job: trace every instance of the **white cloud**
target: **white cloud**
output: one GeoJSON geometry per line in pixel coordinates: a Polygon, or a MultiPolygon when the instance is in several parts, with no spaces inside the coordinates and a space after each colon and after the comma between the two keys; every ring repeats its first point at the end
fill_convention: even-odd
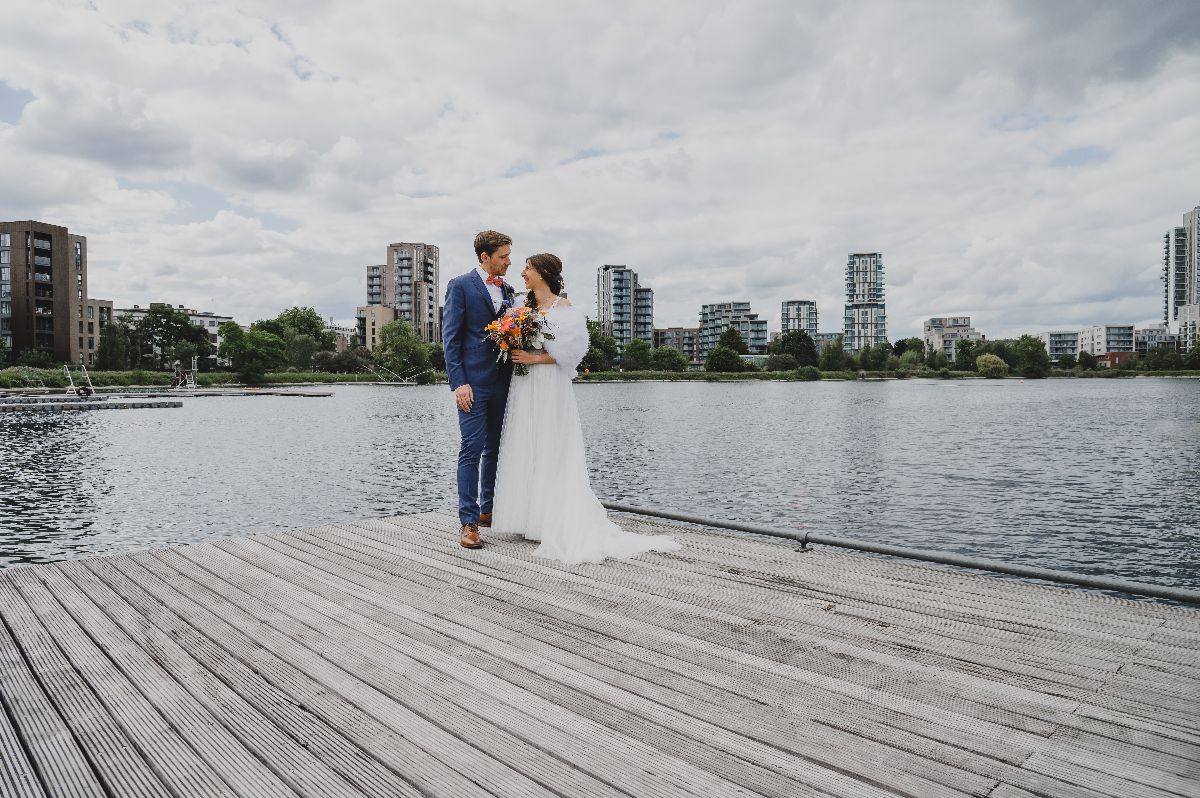
{"type": "Polygon", "coordinates": [[[443,281],[471,264],[473,233],[488,226],[514,234],[517,253],[558,252],[576,301],[592,303],[597,265],[629,263],[656,292],[658,325],[694,324],[700,303],[743,298],[774,321],[782,299],[815,298],[828,331],[840,325],[843,262],[848,251],[881,250],[886,257],[892,338],[915,334],[927,315],[967,311],[990,336],[1091,321],[1150,320],[1159,315],[1158,259],[1162,232],[1200,200],[1200,161],[1189,156],[1200,135],[1200,31],[1187,3],[994,3],[968,4],[621,2],[581,8],[532,0],[503,4],[255,2],[233,5],[126,2],[34,4],[0,28],[0,82],[35,96],[14,124],[0,124],[1,215],[62,223],[89,237],[92,292],[128,304],[162,300],[258,319],[296,303],[345,319],[364,298],[364,265],[381,262],[389,241],[423,239],[443,249],[443,281]]]}

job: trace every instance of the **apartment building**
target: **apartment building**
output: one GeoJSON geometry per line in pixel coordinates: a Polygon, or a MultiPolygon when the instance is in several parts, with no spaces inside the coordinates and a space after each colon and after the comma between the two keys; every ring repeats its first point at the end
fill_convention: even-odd
{"type": "Polygon", "coordinates": [[[367,306],[388,306],[396,311],[396,317],[409,323],[419,338],[427,344],[441,341],[441,314],[439,300],[440,270],[440,251],[437,246],[418,242],[399,242],[387,245],[385,264],[367,266],[367,306]]]}
{"type": "Polygon", "coordinates": [[[847,260],[845,281],[846,297],[844,312],[844,346],[846,351],[852,353],[883,342],[887,340],[887,324],[884,281],[885,274],[882,253],[850,253],[847,260]]]}
{"type": "Polygon", "coordinates": [[[710,350],[718,344],[721,334],[730,327],[737,328],[746,344],[751,355],[761,355],[766,353],[768,342],[768,323],[766,319],[760,319],[757,313],[752,312],[750,302],[723,302],[703,305],[700,312],[699,359],[706,358],[710,350]]]}
{"type": "MultiPolygon", "coordinates": [[[[91,348],[89,342],[87,311],[88,304],[87,237],[70,233],[66,227],[31,220],[0,222],[0,334],[12,359],[29,350],[45,352],[57,362],[88,362],[98,338],[97,318],[92,319],[91,348]]],[[[112,308],[110,302],[94,300],[92,313],[96,318],[100,307],[112,308]]]]}
{"type": "Polygon", "coordinates": [[[654,345],[654,297],[653,290],[640,284],[637,272],[624,265],[605,264],[597,268],[597,318],[603,334],[613,337],[620,351],[635,337],[654,345]]]}
{"type": "Polygon", "coordinates": [[[790,300],[782,302],[781,310],[781,334],[791,331],[804,331],[815,341],[818,332],[818,310],[815,302],[808,300],[790,300]]]}
{"type": "Polygon", "coordinates": [[[962,341],[981,341],[984,337],[971,326],[971,316],[960,316],[956,317],[933,317],[924,322],[924,338],[927,352],[941,351],[951,363],[955,362],[958,343],[962,341]]]}

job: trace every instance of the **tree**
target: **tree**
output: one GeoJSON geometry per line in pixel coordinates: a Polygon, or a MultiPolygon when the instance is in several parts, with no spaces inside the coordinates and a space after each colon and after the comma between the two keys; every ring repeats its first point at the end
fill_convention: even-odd
{"type": "Polygon", "coordinates": [[[612,336],[604,335],[599,322],[589,320],[587,324],[589,336],[589,348],[579,367],[584,371],[595,372],[612,370],[618,354],[616,341],[612,336]]]}
{"type": "Polygon", "coordinates": [[[157,369],[175,360],[186,361],[185,366],[189,364],[192,355],[207,357],[211,352],[211,343],[205,330],[192,324],[188,314],[163,303],[152,303],[144,316],[135,325],[135,333],[131,338],[133,342],[135,366],[141,366],[144,360],[157,369]],[[188,344],[180,353],[176,353],[177,345],[188,344]]]}
{"type": "Polygon", "coordinates": [[[1183,364],[1183,359],[1173,345],[1167,345],[1154,347],[1149,349],[1146,356],[1146,369],[1159,371],[1166,370],[1173,370],[1181,368],[1183,364]]]}
{"type": "Polygon", "coordinates": [[[48,369],[54,367],[54,360],[52,354],[48,351],[40,349],[28,349],[21,352],[17,360],[18,365],[34,368],[48,369]]]}
{"type": "Polygon", "coordinates": [[[1189,350],[1184,358],[1184,367],[1191,370],[1200,369],[1200,343],[1197,343],[1189,350]]]}
{"type": "Polygon", "coordinates": [[[260,329],[245,331],[234,322],[224,322],[218,328],[222,341],[219,353],[220,357],[230,360],[244,382],[260,382],[265,373],[286,363],[285,342],[278,336],[260,329]]]}
{"type": "Polygon", "coordinates": [[[438,371],[446,371],[445,356],[443,345],[436,343],[427,344],[427,353],[429,362],[432,368],[438,371]]]}
{"type": "Polygon", "coordinates": [[[847,366],[847,356],[844,349],[843,343],[843,339],[839,337],[828,343],[822,349],[818,366],[821,371],[839,371],[844,370],[847,366]]]}
{"type": "Polygon", "coordinates": [[[1013,345],[1012,350],[1014,358],[1017,362],[1018,373],[1027,378],[1045,378],[1050,370],[1050,361],[1045,344],[1041,338],[1032,335],[1024,334],[1013,345]]]}
{"type": "Polygon", "coordinates": [[[427,349],[410,325],[401,318],[383,326],[379,332],[379,343],[372,354],[374,361],[403,378],[416,378],[420,381],[427,381],[431,376],[426,374],[430,368],[427,349]]]}
{"type": "Polygon", "coordinates": [[[938,370],[949,367],[949,360],[946,354],[942,350],[938,349],[930,352],[926,354],[924,361],[926,367],[933,370],[938,370]]]}
{"type": "Polygon", "coordinates": [[[623,371],[640,371],[645,370],[649,367],[651,354],[651,347],[644,339],[634,338],[626,345],[621,353],[620,363],[623,371]]]}
{"type": "Polygon", "coordinates": [[[898,367],[906,371],[917,371],[923,363],[923,353],[911,348],[908,348],[900,355],[898,367]]]}
{"type": "Polygon", "coordinates": [[[709,351],[704,369],[709,372],[723,372],[728,373],[744,371],[744,362],[735,350],[726,346],[719,344],[709,351]]]}
{"type": "Polygon", "coordinates": [[[297,334],[309,336],[316,344],[318,351],[334,350],[336,346],[336,334],[333,330],[327,329],[326,324],[312,307],[293,307],[280,313],[274,321],[284,328],[294,330],[297,334]]]}
{"type": "MultiPolygon", "coordinates": [[[[902,359],[905,354],[909,352],[914,352],[918,354],[922,363],[924,357],[925,343],[923,339],[915,337],[911,337],[906,339],[902,339],[895,344],[893,348],[893,354],[898,358],[902,359]]],[[[908,362],[912,362],[911,358],[908,362]]]]}
{"type": "Polygon", "coordinates": [[[1092,353],[1085,351],[1081,351],[1078,356],[1078,365],[1080,369],[1087,370],[1092,370],[1096,369],[1097,365],[1096,357],[1092,353]]]}
{"type": "Polygon", "coordinates": [[[892,354],[892,346],[886,342],[882,342],[873,346],[863,348],[858,354],[859,367],[865,371],[882,371],[886,369],[889,358],[892,354]]]}
{"type": "Polygon", "coordinates": [[[770,372],[791,371],[798,369],[799,367],[796,357],[789,353],[775,353],[768,356],[763,370],[770,372]]]}
{"type": "Polygon", "coordinates": [[[289,335],[284,339],[287,358],[290,365],[300,370],[309,370],[312,365],[313,357],[318,350],[319,344],[313,337],[305,333],[298,333],[289,328],[289,335]]]}
{"type": "Polygon", "coordinates": [[[1008,375],[1009,371],[1009,367],[1007,363],[997,355],[989,354],[983,354],[978,357],[976,363],[976,370],[986,378],[1002,378],[1008,375]]]}
{"type": "Polygon", "coordinates": [[[748,347],[745,341],[736,327],[731,326],[721,333],[717,346],[723,346],[733,351],[737,354],[743,355],[749,353],[748,347]]]}
{"type": "Polygon", "coordinates": [[[7,342],[7,338],[0,336],[0,365],[4,365],[8,363],[9,357],[9,347],[7,342]]]}
{"type": "Polygon", "coordinates": [[[970,340],[959,340],[955,346],[955,356],[954,363],[957,369],[966,371],[970,371],[974,370],[977,357],[981,354],[980,347],[981,342],[970,340]]]}
{"type": "Polygon", "coordinates": [[[771,354],[789,355],[796,360],[797,367],[808,365],[816,366],[819,361],[819,356],[812,338],[804,330],[792,330],[784,333],[769,345],[768,350],[771,354]]]}
{"type": "Polygon", "coordinates": [[[125,318],[117,318],[109,322],[101,331],[96,353],[96,367],[100,370],[124,371],[130,368],[130,354],[132,331],[129,324],[125,318]]]}
{"type": "Polygon", "coordinates": [[[669,346],[659,346],[652,351],[650,360],[651,368],[657,371],[674,372],[682,372],[688,369],[689,362],[687,356],[679,350],[669,346]]]}
{"type": "Polygon", "coordinates": [[[1057,363],[1058,368],[1065,370],[1071,370],[1075,368],[1077,364],[1077,361],[1075,355],[1068,353],[1061,355],[1057,363]]]}

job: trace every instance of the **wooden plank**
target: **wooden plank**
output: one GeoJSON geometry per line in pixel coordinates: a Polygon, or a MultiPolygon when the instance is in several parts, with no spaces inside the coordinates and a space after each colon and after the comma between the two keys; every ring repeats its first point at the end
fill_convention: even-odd
{"type": "MultiPolygon", "coordinates": [[[[308,661],[288,657],[295,650],[290,641],[282,641],[227,600],[223,592],[213,592],[189,580],[185,574],[168,566],[161,558],[170,559],[168,551],[133,555],[119,564],[128,574],[173,612],[180,615],[228,653],[271,684],[299,708],[313,714],[396,777],[411,784],[418,795],[479,798],[490,794],[468,776],[455,770],[454,750],[450,751],[450,765],[438,758],[447,755],[435,747],[432,751],[420,747],[422,736],[408,734],[408,728],[399,724],[387,725],[368,712],[369,704],[361,707],[345,698],[337,688],[338,682],[354,678],[334,672],[333,687],[312,677],[315,670],[308,661]],[[281,643],[268,649],[264,643],[281,643]]],[[[188,571],[193,566],[185,560],[175,560],[188,571]]],[[[383,792],[388,796],[408,793],[383,792]]]]}
{"type": "MultiPolygon", "coordinates": [[[[572,573],[559,574],[543,565],[530,565],[527,572],[503,554],[491,553],[491,559],[507,564],[506,586],[520,585],[535,594],[551,584],[588,603],[572,603],[571,611],[593,613],[598,605],[611,606],[615,599],[639,608],[637,620],[601,611],[601,615],[618,624],[632,625],[654,640],[661,636],[674,645],[704,650],[738,664],[772,672],[781,680],[799,679],[813,686],[824,685],[858,698],[868,696],[884,707],[920,704],[924,711],[941,712],[944,719],[962,713],[981,720],[985,709],[990,722],[997,722],[1015,730],[1046,736],[1078,706],[1076,702],[1007,686],[1001,689],[994,683],[944,669],[932,675],[902,660],[864,651],[861,655],[871,664],[862,668],[852,660],[823,654],[821,639],[806,647],[803,667],[793,663],[796,646],[792,641],[773,639],[756,627],[739,632],[706,615],[700,603],[683,613],[661,610],[650,593],[626,590],[614,585],[611,594],[572,573]],[[879,682],[880,665],[903,669],[905,680],[879,682]],[[981,697],[995,692],[994,702],[982,704],[981,697]],[[920,702],[912,702],[914,693],[922,696],[920,702]],[[1029,705],[1021,712],[1021,701],[1029,705]]],[[[425,548],[415,544],[403,556],[453,572],[456,568],[470,577],[472,572],[452,564],[453,557],[434,551],[416,554],[425,548]]],[[[740,627],[753,627],[750,619],[741,619],[740,627]]],[[[397,541],[397,552],[406,544],[397,541]]],[[[363,530],[368,537],[378,533],[363,530]]]]}
{"type": "MultiPolygon", "coordinates": [[[[973,755],[959,744],[949,745],[865,718],[861,723],[874,723],[873,736],[838,739],[839,729],[829,727],[828,723],[851,716],[843,703],[829,703],[822,712],[809,705],[803,708],[827,719],[815,722],[828,744],[841,747],[846,757],[880,755],[878,761],[910,751],[923,754],[924,775],[931,778],[945,772],[944,763],[994,777],[1011,777],[1046,790],[1056,796],[1093,795],[1097,793],[1023,771],[994,758],[999,742],[975,735],[960,742],[978,745],[986,754],[973,755]]],[[[646,678],[648,684],[654,684],[656,669],[666,675],[657,679],[666,689],[644,695],[662,703],[671,705],[674,692],[682,705],[696,712],[694,698],[707,698],[715,715],[733,722],[741,721],[762,731],[772,730],[773,720],[782,709],[778,705],[779,693],[750,701],[736,693],[709,689],[699,680],[697,669],[685,667],[671,673],[629,656],[628,651],[602,651],[594,660],[605,663],[594,669],[602,672],[607,665],[646,678]]],[[[448,591],[439,591],[429,612],[449,612],[459,622],[519,646],[524,645],[568,666],[573,672],[589,673],[593,664],[583,657],[594,640],[567,635],[568,623],[557,623],[540,628],[537,622],[521,625],[512,614],[511,604],[498,604],[495,613],[477,596],[468,605],[445,607],[448,591]],[[498,624],[506,624],[514,631],[496,630],[475,620],[488,617],[498,624]],[[559,636],[548,641],[544,635],[552,630],[559,636]]],[[[285,551],[290,547],[313,552],[305,561],[310,573],[318,576],[322,558],[353,559],[312,545],[291,536],[258,541],[285,551]]],[[[812,743],[815,756],[821,756],[821,740],[810,741],[796,725],[791,725],[770,742],[783,748],[798,744],[802,749],[812,743]]],[[[391,578],[373,590],[377,595],[394,597],[395,601],[420,607],[421,595],[402,589],[400,581],[391,578]]],[[[371,573],[375,567],[386,569],[385,559],[374,554],[362,556],[360,572],[371,573]]],[[[512,679],[518,676],[511,660],[497,661],[494,672],[512,679]]],[[[660,664],[671,659],[669,654],[650,651],[647,656],[660,664]]],[[[477,655],[473,661],[482,668],[488,666],[488,657],[477,655]]],[[[1029,749],[1013,754],[1014,761],[1022,761],[1029,755],[1029,749]]],[[[405,568],[392,573],[412,578],[413,570],[405,568]]],[[[639,729],[640,723],[625,721],[624,726],[639,729]]],[[[810,703],[811,693],[805,693],[805,702],[810,703]]]]}
{"type": "MultiPolygon", "coordinates": [[[[252,668],[187,622],[180,613],[154,597],[144,586],[155,582],[158,589],[169,594],[173,589],[157,577],[124,558],[85,560],[87,568],[184,649],[212,674],[319,759],[366,795],[373,796],[381,795],[417,798],[421,793],[303,705],[302,699],[281,690],[261,675],[258,664],[252,668]]],[[[234,645],[250,661],[254,656],[234,645]]],[[[187,599],[176,593],[181,605],[187,599]]]]}
{"type": "MultiPolygon", "coordinates": [[[[298,547],[293,552],[312,584],[320,582],[337,586],[343,581],[371,591],[367,600],[381,611],[361,606],[357,610],[404,635],[450,651],[472,652],[472,664],[524,686],[574,710],[633,734],[648,727],[647,737],[678,751],[681,745],[671,741],[673,728],[651,728],[644,717],[581,691],[575,677],[553,682],[539,660],[527,656],[532,651],[568,669],[564,672],[591,676],[662,705],[701,716],[732,731],[768,743],[798,756],[829,763],[843,771],[874,774],[872,778],[899,789],[905,773],[970,793],[995,783],[994,779],[932,759],[803,721],[800,717],[781,712],[781,707],[747,699],[735,693],[711,689],[689,677],[671,673],[657,681],[629,675],[635,669],[604,651],[594,652],[589,641],[512,619],[506,627],[484,605],[448,605],[445,591],[433,599],[399,589],[394,580],[379,580],[367,565],[349,564],[335,570],[334,561],[347,558],[317,549],[309,553],[298,547]],[[456,621],[450,624],[438,616],[448,615],[456,621]],[[888,762],[889,768],[880,769],[880,762],[888,762]]],[[[261,539],[255,542],[285,552],[288,543],[304,546],[298,541],[261,539]]],[[[355,587],[347,591],[319,591],[332,600],[356,594],[355,587]]],[[[933,795],[938,788],[925,784],[918,791],[933,795]]],[[[962,760],[961,749],[946,749],[962,760]]]]}
{"type": "MultiPolygon", "coordinates": [[[[312,648],[275,629],[272,623],[263,619],[277,617],[277,611],[241,590],[239,585],[196,564],[190,557],[203,558],[205,546],[194,546],[156,553],[154,558],[171,567],[181,578],[191,579],[190,591],[201,587],[205,602],[219,608],[221,616],[237,619],[255,630],[255,637],[331,691],[420,746],[420,758],[435,760],[443,765],[462,769],[461,776],[486,791],[504,794],[542,797],[552,795],[547,789],[502,761],[482,753],[478,747],[455,736],[373,686],[339,664],[345,653],[341,648],[321,645],[319,632],[312,648]],[[236,596],[237,602],[227,600],[225,596],[236,596]]],[[[456,795],[447,789],[451,774],[440,772],[446,782],[430,784],[439,794],[456,795]]],[[[460,780],[452,789],[464,789],[460,780]]]]}
{"type": "MultiPolygon", "coordinates": [[[[202,760],[178,732],[90,639],[86,632],[58,602],[37,577],[42,569],[18,569],[12,573],[12,581],[55,643],[119,725],[136,751],[150,763],[159,779],[177,796],[217,796],[232,798],[236,795],[207,763],[202,760]]],[[[114,755],[118,752],[109,749],[100,749],[114,755]]]]}
{"type": "MultiPolygon", "coordinates": [[[[749,793],[727,782],[685,765],[666,752],[651,751],[627,737],[594,725],[528,691],[521,690],[476,668],[467,658],[447,657],[410,638],[401,638],[362,615],[306,591],[289,590],[290,583],[241,559],[254,540],[221,543],[225,558],[217,557],[209,569],[230,575],[241,587],[270,606],[260,618],[301,642],[316,636],[337,642],[356,672],[369,676],[373,685],[406,704],[416,706],[441,725],[467,713],[512,732],[538,748],[524,758],[519,750],[512,751],[505,761],[523,761],[526,771],[550,769],[559,780],[575,769],[589,773],[599,768],[613,785],[638,795],[745,795],[749,793]],[[703,789],[697,793],[694,785],[702,781],[703,789]]],[[[312,576],[296,570],[293,575],[311,585],[312,576]]],[[[475,745],[487,746],[484,733],[477,733],[475,745]]],[[[264,566],[273,565],[270,553],[264,566]]],[[[545,783],[563,783],[552,778],[545,783]]]]}
{"type": "MultiPolygon", "coordinates": [[[[0,796],[13,796],[17,798],[45,798],[46,794],[41,785],[33,764],[26,755],[8,705],[15,697],[15,693],[11,695],[5,690],[7,666],[0,661],[0,796]]],[[[5,656],[4,652],[12,639],[0,623],[0,660],[5,656]]]]}
{"type": "MultiPolygon", "coordinates": [[[[1070,691],[1071,697],[1080,700],[1091,700],[1109,708],[1129,712],[1148,711],[1161,720],[1170,715],[1174,715],[1178,718],[1192,717],[1186,710],[1178,707],[1179,702],[1166,699],[1160,700],[1149,694],[1131,699],[1126,695],[1109,697],[1095,692],[1096,683],[1090,690],[1080,688],[1070,691]],[[1147,707],[1156,703],[1156,707],[1147,707]]],[[[1014,687],[1021,686],[1011,678],[1003,683],[1003,689],[1007,692],[1012,692],[1014,687]]],[[[923,649],[927,649],[931,643],[926,639],[923,649]]],[[[833,667],[838,667],[839,663],[833,662],[833,667]]],[[[493,556],[505,557],[504,553],[493,556]]]]}
{"type": "MultiPolygon", "coordinates": [[[[63,563],[48,575],[47,584],[61,601],[72,593],[72,587],[103,608],[103,616],[90,610],[81,600],[71,601],[68,606],[80,605],[76,616],[86,621],[91,637],[112,652],[120,652],[122,668],[132,674],[136,667],[143,690],[164,694],[176,694],[175,701],[187,710],[188,715],[168,706],[163,711],[185,723],[205,710],[218,723],[210,733],[216,745],[223,745],[234,777],[229,782],[241,791],[239,782],[284,786],[301,795],[327,796],[331,798],[357,798],[364,794],[311,754],[302,742],[284,734],[149,620],[128,606],[119,595],[89,572],[81,562],[63,563]],[[253,755],[253,759],[237,755],[243,749],[253,755]],[[181,687],[194,700],[190,701],[179,692],[181,687]],[[139,650],[128,645],[127,640],[139,645],[139,650]],[[258,769],[264,765],[269,775],[258,769]]],[[[190,721],[203,728],[204,721],[190,721]]]]}
{"type": "MultiPolygon", "coordinates": [[[[405,641],[404,652],[437,673],[457,662],[466,662],[475,682],[490,685],[489,694],[508,697],[511,706],[535,705],[539,719],[560,716],[558,755],[567,757],[568,749],[563,743],[572,728],[584,733],[592,748],[584,747],[572,761],[582,768],[596,767],[601,752],[594,747],[617,731],[619,749],[629,750],[629,735],[660,752],[645,750],[648,763],[657,771],[680,755],[710,771],[724,760],[721,775],[764,794],[799,795],[807,785],[772,777],[751,765],[763,755],[736,760],[705,737],[708,744],[698,744],[694,738],[679,733],[679,723],[662,723],[662,707],[647,703],[638,711],[625,711],[621,703],[588,697],[576,683],[587,675],[576,674],[574,689],[563,689],[561,682],[536,677],[554,664],[521,656],[500,661],[489,648],[503,644],[481,635],[466,644],[454,645],[454,639],[422,633],[423,627],[407,620],[415,615],[428,624],[458,628],[457,624],[388,600],[385,588],[348,580],[297,564],[288,567],[273,549],[270,555],[256,555],[241,544],[233,554],[284,578],[305,578],[311,590],[329,599],[324,611],[342,615],[335,607],[352,606],[355,618],[348,622],[354,628],[370,628],[379,623],[371,637],[384,644],[400,635],[405,641]],[[607,724],[596,718],[585,704],[594,709],[602,705],[621,718],[607,724]],[[485,659],[496,662],[492,670],[481,664],[485,659]],[[562,706],[575,714],[563,716],[562,706]],[[518,669],[529,675],[524,679],[518,669]]],[[[833,776],[826,782],[812,782],[811,787],[852,795],[868,795],[862,784],[847,784],[833,776]]],[[[907,782],[926,795],[964,795],[959,791],[945,792],[940,786],[910,773],[907,782]]],[[[810,750],[804,777],[812,781],[823,762],[810,750]]],[[[422,679],[420,668],[406,664],[404,671],[409,678],[422,679]]],[[[465,704],[478,711],[479,699],[467,695],[465,704]]],[[[873,778],[881,781],[906,779],[890,774],[873,778]]],[[[648,794],[643,786],[629,785],[639,794],[648,794]]],[[[633,693],[622,696],[626,702],[637,702],[633,693]]],[[[603,771],[615,780],[612,768],[603,771]]],[[[693,716],[701,709],[691,705],[693,716]]]]}
{"type": "MultiPolygon", "coordinates": [[[[63,574],[68,569],[78,572],[81,566],[67,562],[37,572],[45,588],[85,631],[87,637],[109,660],[100,667],[115,666],[114,679],[119,672],[170,725],[200,758],[237,794],[259,798],[293,798],[296,794],[270,765],[264,762],[231,731],[220,712],[238,712],[239,707],[214,701],[207,706],[192,695],[107,616],[108,607],[97,606],[106,596],[95,597],[87,595],[63,574]]],[[[143,621],[137,635],[148,640],[155,630],[143,621]]],[[[194,668],[192,679],[200,677],[200,670],[194,668]]]]}
{"type": "Polygon", "coordinates": [[[3,696],[6,712],[24,740],[24,747],[47,795],[56,797],[101,798],[107,794],[100,778],[112,789],[130,796],[167,796],[155,774],[144,763],[116,721],[95,696],[12,585],[13,570],[0,575],[0,625],[0,692],[3,696]]]}

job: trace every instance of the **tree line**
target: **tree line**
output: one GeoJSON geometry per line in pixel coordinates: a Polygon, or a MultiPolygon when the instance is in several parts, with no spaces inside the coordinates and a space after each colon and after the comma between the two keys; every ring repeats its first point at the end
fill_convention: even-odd
{"type": "MultiPolygon", "coordinates": [[[[1064,356],[1053,364],[1042,339],[1032,335],[989,341],[957,341],[953,364],[943,351],[927,351],[923,338],[905,338],[893,344],[885,341],[854,353],[845,351],[841,337],[823,346],[819,351],[812,337],[804,331],[787,331],[769,344],[766,359],[761,368],[743,358],[750,350],[737,328],[729,326],[706,356],[704,367],[708,372],[729,373],[760,371],[775,372],[801,371],[804,375],[850,371],[889,372],[901,377],[927,373],[974,372],[986,377],[1019,376],[1029,378],[1046,378],[1054,368],[1064,371],[1097,369],[1097,357],[1085,352],[1076,357],[1064,356]]],[[[604,335],[598,322],[588,322],[590,347],[581,367],[591,371],[686,371],[689,365],[686,355],[670,346],[653,348],[642,339],[633,339],[620,353],[614,337],[604,335]]],[[[1200,344],[1183,354],[1168,346],[1149,350],[1146,356],[1126,361],[1117,368],[1159,371],[1200,368],[1200,344]]]]}
{"type": "Polygon", "coordinates": [[[136,321],[126,316],[116,317],[102,330],[96,353],[97,370],[123,371],[133,369],[162,370],[178,365],[189,369],[194,356],[202,372],[218,366],[213,356],[246,381],[258,381],[269,371],[354,373],[383,368],[398,376],[430,382],[433,370],[445,368],[440,344],[423,344],[408,323],[398,319],[380,329],[380,343],[372,353],[360,346],[337,352],[335,334],[312,307],[291,307],[272,318],[255,321],[246,330],[234,322],[224,322],[215,329],[220,338],[219,352],[211,341],[209,330],[192,324],[189,315],[166,304],[152,304],[144,316],[136,321]]]}

